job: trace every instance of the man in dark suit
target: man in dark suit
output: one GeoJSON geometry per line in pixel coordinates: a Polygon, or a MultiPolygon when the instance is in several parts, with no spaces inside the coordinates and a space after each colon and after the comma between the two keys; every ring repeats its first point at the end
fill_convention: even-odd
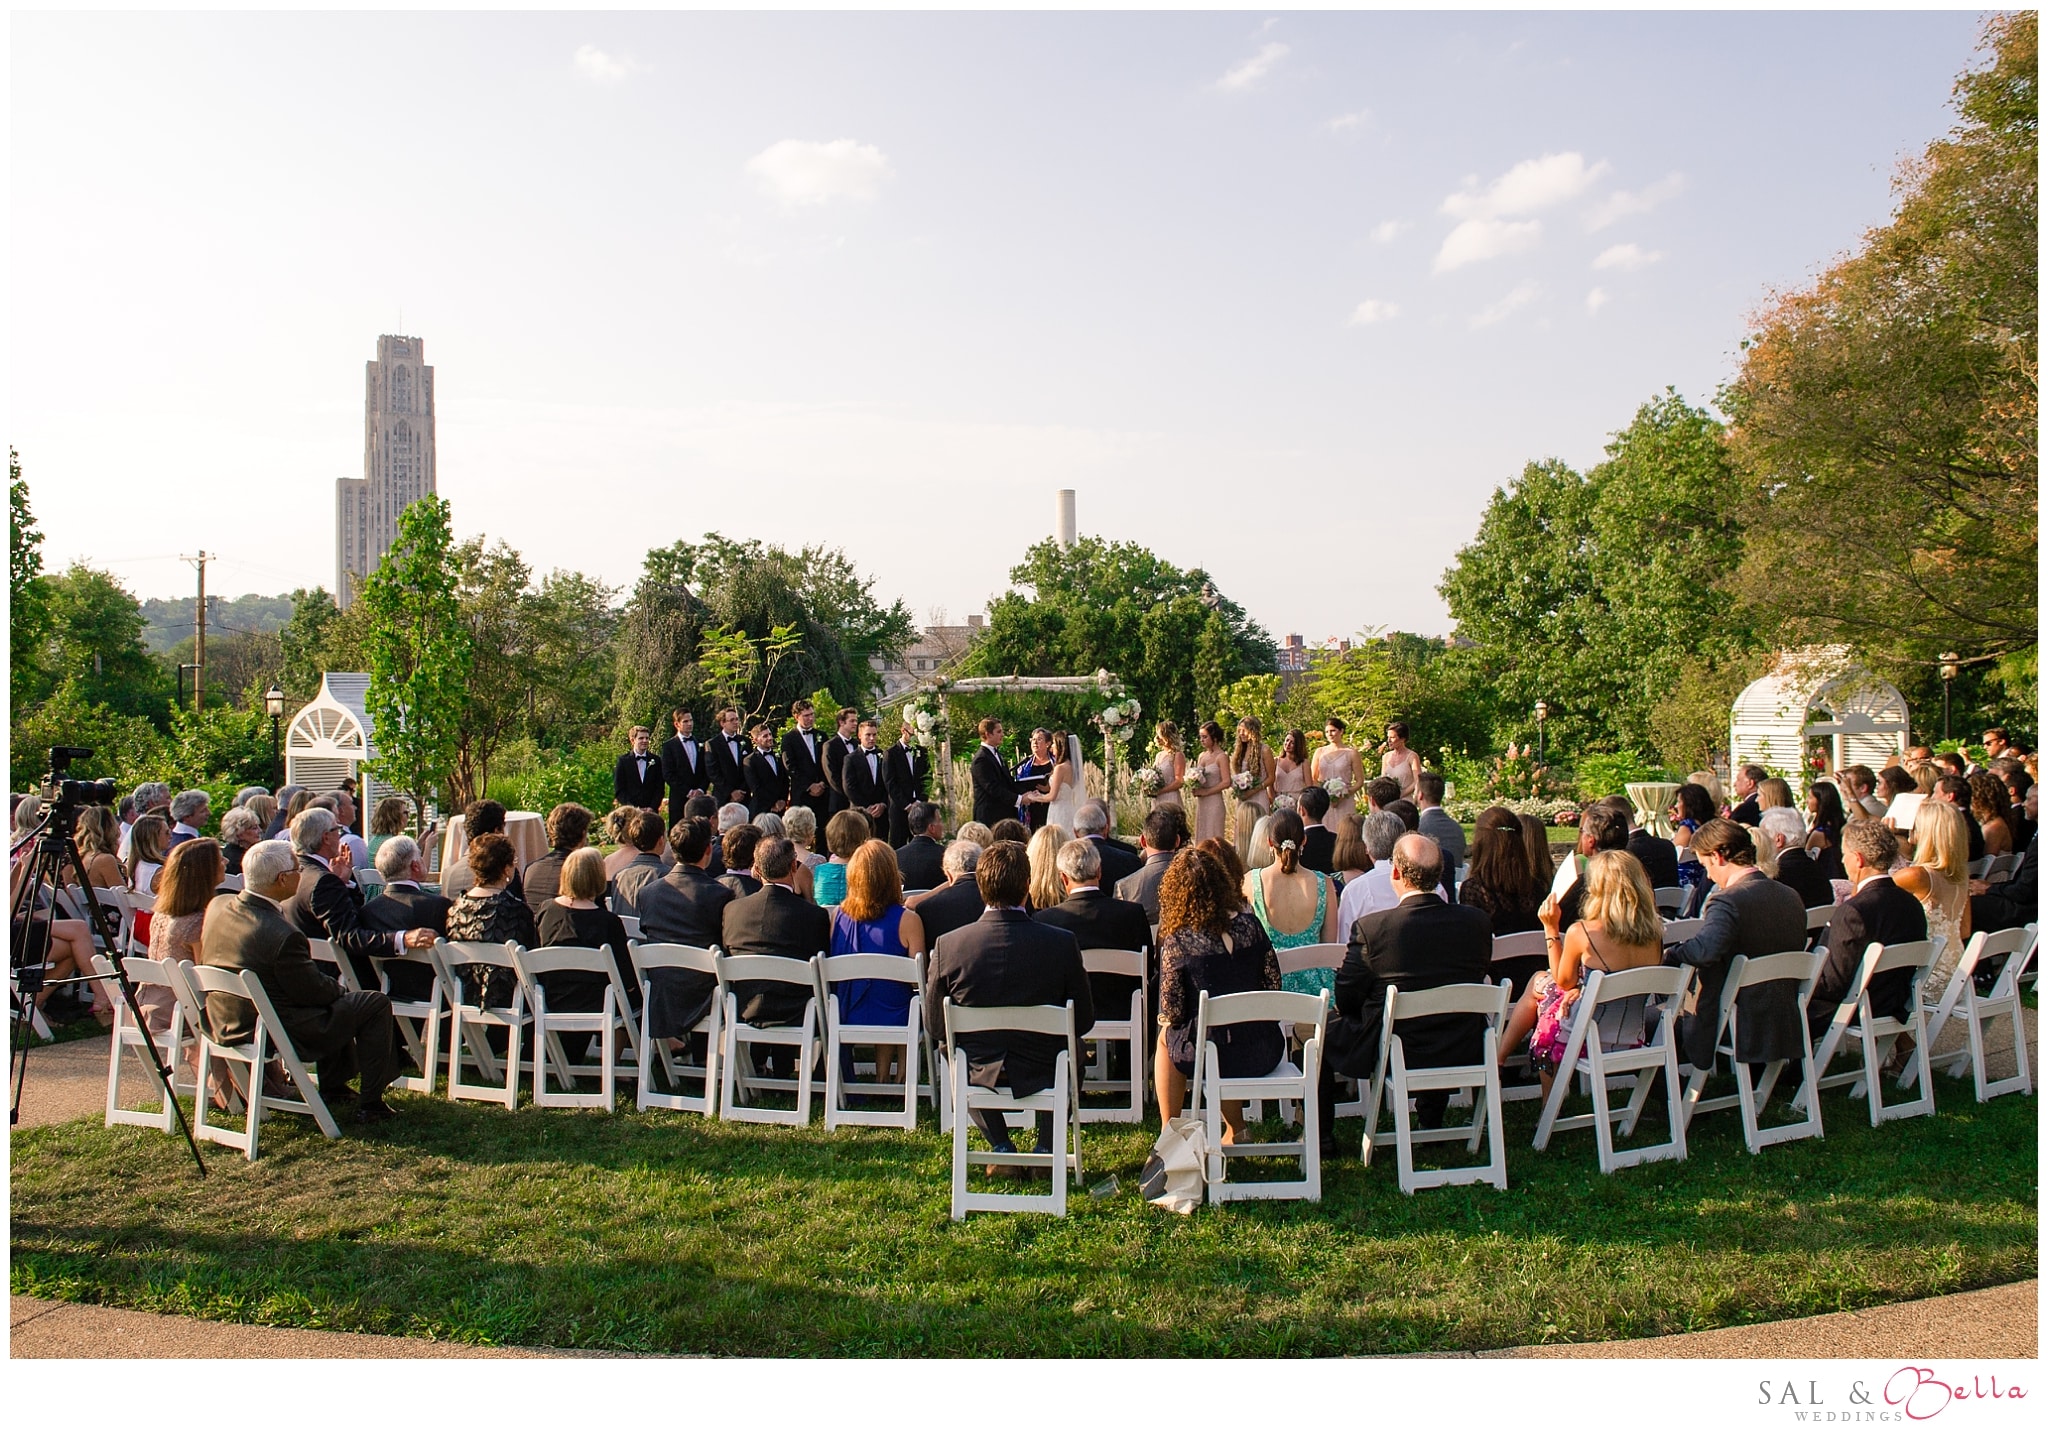
{"type": "Polygon", "coordinates": [[[1110,835],[1110,810],[1102,800],[1087,797],[1075,809],[1076,836],[1090,841],[1097,850],[1101,861],[1099,885],[1113,896],[1116,885],[1142,867],[1143,859],[1136,848],[1110,835]]]}
{"type": "MultiPolygon", "coordinates": [[[[1895,884],[1888,873],[1900,850],[1895,834],[1880,820],[1866,818],[1846,824],[1841,836],[1841,857],[1854,893],[1836,906],[1820,942],[1829,954],[1808,1003],[1809,1026],[1816,1043],[1834,1019],[1837,1007],[1852,994],[1864,955],[1870,944],[1890,945],[1927,939],[1926,913],[1918,900],[1895,884]]],[[[1904,1020],[1910,1007],[1910,970],[1898,969],[1874,977],[1868,992],[1874,1014],[1904,1020]]]]}
{"type": "Polygon", "coordinates": [[[909,806],[927,799],[931,768],[931,758],[924,748],[915,743],[916,731],[908,724],[903,724],[899,740],[887,750],[884,757],[884,772],[889,805],[889,838],[891,843],[900,847],[913,831],[908,819],[909,806]]]}
{"type": "Polygon", "coordinates": [[[671,715],[675,733],[661,747],[662,770],[668,793],[668,813],[672,824],[681,819],[687,800],[710,790],[709,751],[694,737],[694,715],[687,708],[676,708],[671,715]]]}
{"type": "MultiPolygon", "coordinates": [[[[1594,853],[1606,851],[1626,851],[1628,844],[1629,810],[1612,808],[1603,801],[1587,805],[1581,816],[1577,857],[1590,858],[1594,853]]],[[[1579,919],[1585,891],[1585,878],[1582,870],[1559,900],[1560,932],[1565,932],[1579,919]]]]}
{"type": "Polygon", "coordinates": [[[523,877],[526,901],[538,920],[547,904],[559,894],[562,869],[569,855],[585,845],[594,817],[588,809],[576,803],[563,803],[554,807],[547,816],[546,827],[551,847],[548,853],[528,866],[523,877]]]}
{"type": "Polygon", "coordinates": [[[970,841],[956,840],[944,849],[943,864],[945,884],[911,901],[908,907],[917,913],[923,926],[928,952],[943,935],[976,921],[985,907],[974,876],[983,847],[970,841]]]}
{"type": "Polygon", "coordinates": [[[1955,774],[1948,774],[1937,781],[1931,801],[1949,803],[1958,809],[1963,816],[1968,833],[1968,861],[1974,863],[1985,856],[1986,846],[1981,824],[1974,814],[1967,779],[1955,774]]]}
{"type": "Polygon", "coordinates": [[[836,715],[836,733],[825,741],[823,766],[828,789],[823,810],[818,813],[820,833],[830,817],[848,807],[848,801],[842,786],[842,778],[847,757],[857,746],[858,709],[843,706],[836,715]]]}
{"type": "Polygon", "coordinates": [[[911,805],[907,819],[914,836],[895,851],[905,890],[932,890],[945,883],[944,869],[943,820],[938,805],[920,801],[911,805]]]}
{"type": "Polygon", "coordinates": [[[781,815],[791,803],[791,775],[776,753],[772,726],[762,721],[753,730],[754,750],[744,759],[744,771],[748,788],[747,804],[751,815],[771,812],[781,815]]]}
{"type": "Polygon", "coordinates": [[[1627,817],[1629,826],[1626,849],[1642,866],[1653,889],[1679,886],[1676,850],[1672,842],[1651,833],[1637,822],[1633,801],[1622,795],[1609,795],[1600,802],[1627,817]]]}
{"type": "Polygon", "coordinates": [[[737,708],[727,707],[719,712],[720,731],[709,747],[709,769],[713,795],[721,806],[727,803],[750,803],[750,792],[745,766],[750,748],[741,732],[741,717],[737,708]]]}
{"type": "Polygon", "coordinates": [[[887,837],[890,829],[889,799],[885,759],[878,745],[878,724],[870,719],[859,722],[856,745],[849,752],[841,771],[840,784],[849,808],[860,812],[867,822],[872,837],[887,837]]]}
{"type": "MultiPolygon", "coordinates": [[[[1035,921],[1071,932],[1082,951],[1099,948],[1148,953],[1152,946],[1150,922],[1140,905],[1116,898],[1102,889],[1101,851],[1087,839],[1074,839],[1061,848],[1056,859],[1065,897],[1059,905],[1032,913],[1035,921]]],[[[1138,981],[1120,974],[1089,974],[1089,984],[1097,1014],[1113,1020],[1127,1013],[1138,981]]],[[[1128,1076],[1123,1047],[1112,1050],[1110,1077],[1120,1079],[1128,1076]]]]}
{"type": "MultiPolygon", "coordinates": [[[[1728,817],[1738,825],[1755,826],[1760,824],[1761,809],[1757,794],[1758,787],[1769,775],[1766,769],[1756,764],[1746,764],[1737,769],[1732,779],[1735,803],[1728,817]]],[[[1653,885],[1662,885],[1663,881],[1653,879],[1653,885]]]]}
{"type": "MultiPolygon", "coordinates": [[[[1095,1022],[1095,1010],[1078,943],[1072,934],[1031,920],[1024,908],[1030,877],[1026,847],[1015,842],[997,842],[986,848],[977,867],[976,883],[985,911],[976,922],[948,934],[936,945],[926,995],[927,1030],[943,1041],[945,1001],[960,1007],[999,1007],[1073,1004],[1074,1033],[1085,1032],[1095,1022]]],[[[991,1032],[962,1035],[959,1049],[967,1057],[969,1082],[982,1087],[1007,1087],[1014,1096],[1026,1097],[1052,1086],[1057,1055],[1067,1047],[1064,1039],[1049,1035],[991,1032]]],[[[996,1152],[1015,1152],[1002,1110],[970,1110],[970,1115],[996,1152]]],[[[1051,1151],[1054,1116],[1041,1114],[1038,1123],[1038,1152],[1051,1151]]]]}
{"type": "Polygon", "coordinates": [[[660,758],[652,750],[650,729],[637,725],[630,730],[630,750],[615,763],[614,780],[614,805],[659,810],[664,799],[665,785],[660,758]]]}
{"type": "Polygon", "coordinates": [[[1158,889],[1175,853],[1189,838],[1183,808],[1169,805],[1155,807],[1146,817],[1142,830],[1142,863],[1140,868],[1119,882],[1114,889],[1117,898],[1138,904],[1146,913],[1149,923],[1158,923],[1158,889]]]}
{"type": "Polygon", "coordinates": [[[1335,834],[1324,822],[1330,807],[1328,792],[1319,785],[1308,785],[1300,793],[1298,804],[1304,820],[1304,835],[1300,856],[1301,866],[1319,873],[1328,874],[1333,873],[1335,834]]]}
{"type": "MultiPolygon", "coordinates": [[[[390,999],[377,990],[346,992],[313,963],[305,934],[279,909],[298,894],[299,876],[292,846],[280,841],[264,841],[252,847],[244,859],[244,890],[212,899],[203,922],[200,963],[252,974],[261,983],[300,1059],[318,1064],[319,1094],[331,1109],[344,1109],[357,1096],[347,1087],[351,1078],[361,1074],[359,1102],[352,1116],[367,1123],[391,1116],[381,1094],[398,1072],[393,1050],[395,1031],[390,999]]],[[[253,1006],[230,994],[207,995],[207,1020],[225,1044],[247,1043],[255,1036],[256,1015],[253,1006]]]]}
{"type": "Polygon", "coordinates": [[[971,776],[973,793],[972,814],[975,821],[991,826],[1007,818],[1015,818],[1018,801],[1027,798],[1041,803],[1047,800],[1046,792],[1040,784],[1020,780],[1013,776],[1000,751],[1005,726],[993,717],[983,717],[978,727],[982,742],[971,763],[971,776]]]}
{"type": "MultiPolygon", "coordinates": [[[[369,927],[393,931],[428,930],[445,937],[446,919],[453,900],[443,895],[428,893],[422,886],[427,877],[425,860],[413,838],[402,834],[385,838],[374,860],[379,874],[387,881],[380,895],[362,905],[362,922],[369,927]]],[[[426,960],[395,959],[387,967],[391,998],[425,1002],[432,994],[433,968],[426,960]]]]}
{"type": "MultiPolygon", "coordinates": [[[[1443,855],[1446,880],[1453,878],[1456,870],[1465,864],[1467,842],[1463,827],[1441,807],[1447,783],[1441,773],[1425,771],[1417,775],[1415,800],[1418,809],[1416,831],[1435,841],[1443,855]]],[[[1330,847],[1334,852],[1334,833],[1330,847]]]]}
{"type": "Polygon", "coordinates": [[[292,824],[292,848],[300,859],[296,889],[282,909],[283,916],[305,937],[330,941],[340,962],[347,963],[358,988],[375,990],[380,986],[368,961],[371,955],[400,958],[410,949],[431,948],[436,935],[424,926],[405,931],[369,927],[362,915],[360,890],[353,882],[353,862],[342,842],[342,831],[332,811],[308,808],[292,824]]]}
{"type": "Polygon", "coordinates": [[[831,790],[825,774],[825,746],[828,738],[815,728],[815,706],[807,699],[797,701],[791,710],[795,724],[781,739],[781,755],[783,766],[789,777],[789,803],[812,807],[814,814],[822,813],[831,790]]]}
{"type": "MultiPolygon", "coordinates": [[[[1756,958],[1806,947],[1806,907],[1797,892],[1758,871],[1754,843],[1745,829],[1729,820],[1712,820],[1695,832],[1692,846],[1715,887],[1701,913],[1702,929],[1692,939],[1667,951],[1666,962],[1674,966],[1689,964],[1696,970],[1691,992],[1682,1003],[1677,1029],[1682,1061],[1702,1070],[1714,1064],[1721,1019],[1721,994],[1732,961],[1737,954],[1756,958]]],[[[1796,982],[1789,979],[1750,988],[1740,1002],[1738,1062],[1757,1063],[1799,1059],[1801,1038],[1796,982]]]]}
{"type": "MultiPolygon", "coordinates": [[[[728,954],[771,955],[806,960],[830,948],[830,921],[824,909],[796,894],[791,881],[797,860],[794,845],[784,837],[762,839],[754,856],[763,887],[749,896],[732,900],[724,911],[722,926],[723,947],[728,954]]],[[[733,985],[741,1021],[756,1025],[788,1025],[800,1022],[813,992],[809,986],[766,981],[748,981],[733,985]]],[[[770,1051],[779,1059],[791,1051],[779,1048],[770,1051]]]]}
{"type": "MultiPolygon", "coordinates": [[[[636,901],[645,942],[678,944],[707,949],[724,944],[724,914],[735,898],[731,890],[706,873],[713,838],[710,823],[702,818],[687,818],[671,827],[668,838],[677,862],[664,876],[643,886],[636,901]]],[[[648,1013],[650,1032],[657,1038],[680,1042],[709,1011],[716,983],[712,975],[659,968],[649,972],[648,1013]]]]}
{"type": "MultiPolygon", "coordinates": [[[[1396,842],[1390,862],[1397,906],[1362,916],[1354,923],[1335,982],[1334,1010],[1328,1025],[1324,1069],[1319,1085],[1324,1157],[1335,1157],[1335,1074],[1369,1082],[1379,1058],[1388,987],[1410,992],[1453,984],[1487,982],[1492,946],[1491,920],[1484,910],[1445,902],[1436,891],[1443,877],[1443,855],[1435,842],[1420,834],[1406,834],[1396,842]]],[[[1480,1060],[1485,1021],[1478,1015],[1453,1014],[1403,1021],[1395,1030],[1410,1068],[1438,1067],[1480,1060]]],[[[1417,1120],[1424,1127],[1439,1127],[1449,1097],[1448,1091],[1427,1091],[1416,1095],[1417,1120]]]]}

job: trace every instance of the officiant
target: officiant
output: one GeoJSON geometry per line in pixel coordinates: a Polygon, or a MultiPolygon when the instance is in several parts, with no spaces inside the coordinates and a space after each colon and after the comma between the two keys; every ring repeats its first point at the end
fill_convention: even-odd
{"type": "Polygon", "coordinates": [[[1044,792],[1057,760],[1052,751],[1052,734],[1045,728],[1035,728],[1030,735],[1030,756],[1017,766],[1015,776],[1021,789],[1041,791],[1035,801],[1028,797],[1022,798],[1018,805],[1018,816],[1033,833],[1046,824],[1049,801],[1044,792]]]}

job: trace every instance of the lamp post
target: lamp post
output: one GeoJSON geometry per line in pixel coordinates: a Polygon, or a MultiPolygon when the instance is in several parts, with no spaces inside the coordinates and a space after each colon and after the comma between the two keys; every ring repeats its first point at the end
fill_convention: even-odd
{"type": "Polygon", "coordinates": [[[1960,671],[1960,656],[1953,651],[1945,651],[1939,657],[1939,670],[1944,686],[1943,719],[1943,741],[1946,748],[1950,740],[1952,686],[1960,671]]]}
{"type": "Polygon", "coordinates": [[[1549,708],[1545,701],[1537,700],[1534,706],[1534,715],[1538,725],[1539,735],[1539,767],[1546,762],[1545,727],[1549,708]]]}
{"type": "Polygon", "coordinates": [[[285,706],[285,694],[279,685],[273,683],[264,694],[265,710],[271,720],[273,732],[273,769],[276,783],[281,787],[283,779],[281,752],[280,725],[285,706]]]}

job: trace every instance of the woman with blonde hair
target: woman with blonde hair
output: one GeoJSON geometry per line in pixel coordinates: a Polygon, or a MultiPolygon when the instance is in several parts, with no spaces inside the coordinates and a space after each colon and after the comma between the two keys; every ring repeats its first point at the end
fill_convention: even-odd
{"type": "Polygon", "coordinates": [[[1915,817],[1911,834],[1913,847],[1910,864],[1892,875],[1898,886],[1914,896],[1926,911],[1929,937],[1947,940],[1926,985],[1928,996],[1940,996],[1971,933],[1968,864],[1968,827],[1959,808],[1939,800],[1922,804],[1915,817]]]}
{"type": "MultiPolygon", "coordinates": [[[[893,851],[884,840],[870,838],[854,848],[845,865],[845,893],[833,918],[830,952],[833,956],[864,953],[912,956],[926,948],[921,918],[904,906],[901,874],[893,851]]],[[[913,985],[882,979],[848,980],[836,986],[840,1024],[887,1027],[904,1025],[915,991],[913,985]]],[[[876,1082],[902,1082],[903,1049],[899,1044],[876,1047],[876,1082]]],[[[845,1076],[851,1077],[852,1052],[841,1050],[845,1076]]]]}
{"type": "MultiPolygon", "coordinates": [[[[542,904],[536,922],[540,946],[563,946],[610,950],[629,1003],[639,1004],[637,979],[631,963],[627,936],[621,919],[602,905],[609,881],[603,852],[587,845],[570,853],[563,863],[558,894],[542,904]]],[[[602,976],[586,972],[565,972],[542,975],[540,981],[549,1008],[561,1012],[601,1012],[608,983],[602,976]]],[[[584,1062],[591,1035],[564,1035],[570,1063],[584,1062]]],[[[623,846],[637,855],[637,847],[628,842],[623,846]]],[[[643,811],[630,808],[629,816],[636,817],[643,811]]]]}
{"type": "Polygon", "coordinates": [[[1027,904],[1032,911],[1057,907],[1066,897],[1057,864],[1058,851],[1074,836],[1059,825],[1047,823],[1032,834],[1027,846],[1030,874],[1027,904]]]}
{"type": "Polygon", "coordinates": [[[1177,725],[1172,720],[1160,720],[1155,727],[1155,740],[1158,748],[1151,765],[1157,779],[1156,789],[1151,799],[1151,807],[1184,807],[1181,787],[1184,781],[1187,761],[1177,725]]]}
{"type": "Polygon", "coordinates": [[[1711,769],[1688,773],[1685,782],[1699,785],[1706,790],[1713,805],[1716,815],[1725,813],[1727,808],[1726,798],[1717,775],[1711,769]]]}
{"type": "Polygon", "coordinates": [[[1917,792],[1923,795],[1931,795],[1943,772],[1939,766],[1927,759],[1916,759],[1908,762],[1905,767],[1917,786],[1917,792]]]}
{"type": "Polygon", "coordinates": [[[1774,808],[1796,809],[1790,787],[1787,781],[1777,776],[1768,776],[1758,783],[1755,795],[1760,812],[1774,808]]]}
{"type": "Polygon", "coordinates": [[[1234,839],[1240,858],[1248,861],[1254,827],[1271,809],[1276,761],[1272,749],[1264,743],[1261,723],[1255,716],[1244,716],[1236,726],[1235,743],[1231,758],[1232,789],[1237,805],[1234,839]],[[1246,787],[1238,787],[1238,776],[1245,776],[1246,787]]]}
{"type": "MultiPolygon", "coordinates": [[[[74,835],[84,867],[83,883],[94,888],[121,889],[127,884],[118,857],[120,837],[119,822],[114,810],[107,806],[89,806],[80,811],[74,835]]],[[[67,873],[67,882],[81,882],[79,875],[67,873]]]]}
{"type": "MultiPolygon", "coordinates": [[[[1587,972],[1613,973],[1663,963],[1663,928],[1648,878],[1639,861],[1625,850],[1594,853],[1585,870],[1581,919],[1560,939],[1560,909],[1556,895],[1548,896],[1538,913],[1547,939],[1548,969],[1535,977],[1512,1013],[1503,1036],[1501,1053],[1512,1054],[1525,1036],[1546,1097],[1561,1064],[1577,1001],[1587,972]]],[[[1645,1040],[1645,1000],[1635,999],[1603,1008],[1599,1018],[1602,1045],[1609,1049],[1639,1047],[1645,1040]]]]}

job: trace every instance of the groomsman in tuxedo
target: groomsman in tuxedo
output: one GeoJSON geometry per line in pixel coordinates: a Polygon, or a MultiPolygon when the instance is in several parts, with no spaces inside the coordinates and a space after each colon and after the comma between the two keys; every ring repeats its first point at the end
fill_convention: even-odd
{"type": "Polygon", "coordinates": [[[907,722],[901,728],[901,738],[887,750],[884,767],[889,805],[889,842],[898,849],[909,842],[913,831],[909,819],[910,806],[927,799],[931,768],[929,753],[915,743],[915,730],[907,722]]]}
{"type": "Polygon", "coordinates": [[[823,822],[849,806],[842,782],[847,756],[858,748],[857,731],[858,709],[844,706],[836,715],[836,733],[825,742],[824,773],[828,789],[823,808],[819,814],[821,833],[823,822]]]}
{"type": "Polygon", "coordinates": [[[616,762],[614,777],[614,805],[659,810],[663,797],[663,779],[660,758],[651,750],[651,731],[645,726],[635,725],[630,731],[631,750],[616,762]]]}
{"type": "MultiPolygon", "coordinates": [[[[1030,736],[1031,754],[1017,769],[1017,779],[1023,784],[1041,787],[1047,783],[1056,762],[1051,750],[1051,733],[1043,728],[1035,728],[1030,736]]],[[[1045,824],[1050,802],[1041,794],[1035,803],[1028,796],[1022,803],[1023,819],[1028,829],[1034,832],[1045,824]]]]}
{"type": "Polygon", "coordinates": [[[764,720],[753,728],[754,751],[746,756],[744,767],[748,788],[747,802],[750,816],[765,812],[783,813],[790,806],[791,778],[789,771],[776,752],[773,727],[764,720]]]}
{"type": "Polygon", "coordinates": [[[972,816],[975,821],[991,826],[1005,819],[1015,818],[1018,800],[1028,794],[1044,799],[1044,791],[1013,776],[1000,751],[1005,729],[1000,720],[984,716],[977,727],[982,742],[971,764],[972,816]]]}
{"type": "Polygon", "coordinates": [[[871,719],[859,722],[856,743],[842,770],[841,782],[849,807],[859,811],[867,821],[872,836],[881,837],[887,832],[889,804],[886,769],[883,755],[878,747],[878,723],[871,719]]]}
{"type": "Polygon", "coordinates": [[[672,714],[675,735],[664,742],[661,750],[662,770],[669,794],[668,812],[672,822],[681,820],[686,803],[691,798],[709,792],[711,783],[708,765],[709,750],[694,737],[694,717],[690,709],[676,708],[672,714]]]}
{"type": "Polygon", "coordinates": [[[815,729],[815,706],[808,700],[798,700],[791,711],[796,725],[782,737],[781,758],[789,777],[789,797],[791,803],[811,807],[815,813],[824,812],[830,791],[824,767],[826,737],[815,729]]]}
{"type": "Polygon", "coordinates": [[[709,772],[713,796],[721,807],[728,803],[748,803],[750,791],[745,765],[748,757],[748,746],[741,732],[741,716],[736,708],[727,707],[719,711],[718,719],[721,731],[713,740],[709,748],[709,772]]]}

